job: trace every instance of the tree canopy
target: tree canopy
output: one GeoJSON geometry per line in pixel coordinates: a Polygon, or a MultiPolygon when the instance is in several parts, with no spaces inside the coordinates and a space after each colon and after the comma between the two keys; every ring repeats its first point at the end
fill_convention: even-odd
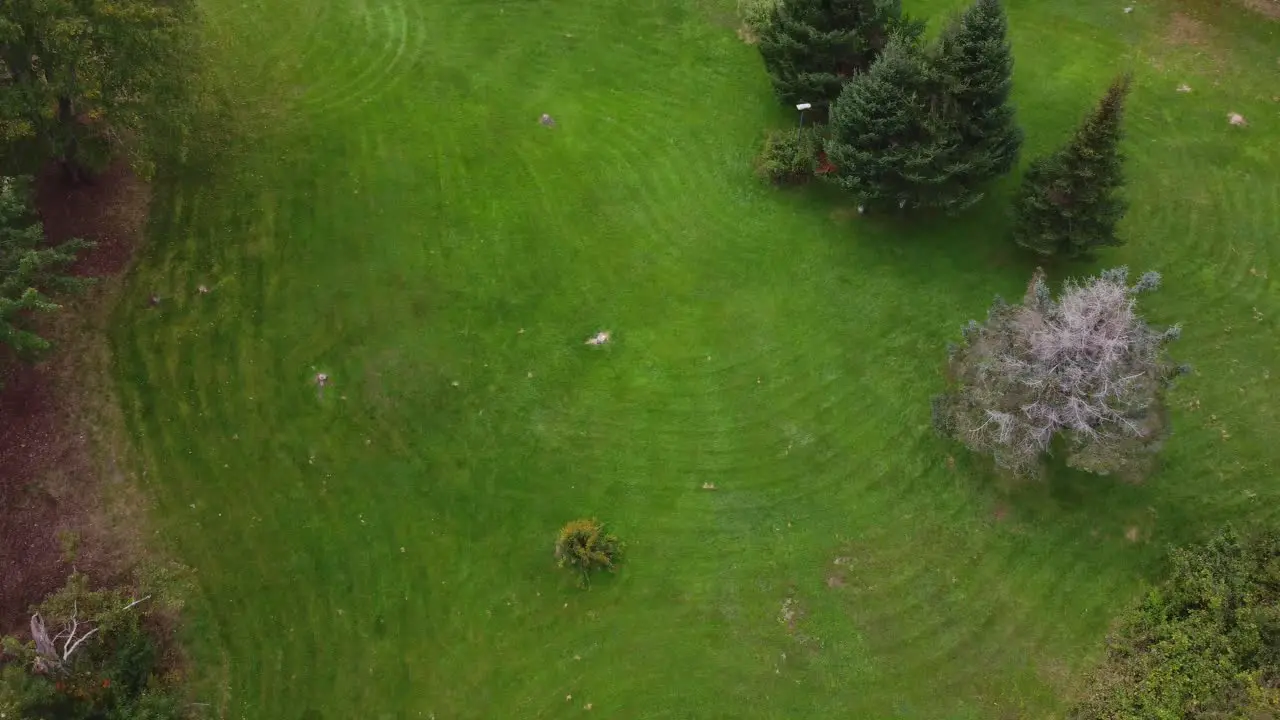
{"type": "Polygon", "coordinates": [[[1107,659],[1095,674],[1090,691],[1071,713],[1072,720],[1109,720],[1115,718],[1145,718],[1179,720],[1214,720],[1230,718],[1273,718],[1280,714],[1280,534],[1270,531],[1243,539],[1229,527],[1204,545],[1173,551],[1171,576],[1124,615],[1116,631],[1108,639],[1107,659]]]}
{"type": "Polygon", "coordinates": [[[30,619],[30,641],[9,637],[0,639],[7,661],[0,669],[0,715],[27,720],[178,720],[192,717],[177,691],[174,675],[166,672],[163,634],[145,618],[157,604],[167,604],[170,611],[177,607],[167,603],[166,589],[138,593],[141,588],[93,588],[85,575],[73,573],[63,588],[43,599],[30,619]]]}
{"type": "Polygon", "coordinates": [[[1037,159],[1027,171],[1014,203],[1015,219],[1014,239],[1017,243],[1043,256],[1090,257],[1097,248],[1122,244],[1115,231],[1127,208],[1121,193],[1123,185],[1123,157],[1120,150],[1125,99],[1129,89],[1129,77],[1123,76],[1113,82],[1095,110],[1088,116],[1067,144],[1049,156],[1037,159]]]}
{"type": "Polygon", "coordinates": [[[832,109],[825,151],[831,163],[838,169],[833,178],[836,183],[852,192],[863,207],[881,209],[931,205],[932,192],[954,174],[953,159],[957,150],[955,138],[947,135],[939,136],[937,125],[931,114],[930,69],[919,43],[903,38],[894,38],[868,71],[849,82],[832,109]]]}
{"type": "Polygon", "coordinates": [[[983,197],[983,184],[1015,165],[1023,137],[1008,100],[1011,87],[1012,54],[1005,36],[1007,22],[999,0],[980,0],[950,23],[935,46],[925,49],[911,36],[894,37],[868,71],[850,79],[832,109],[826,153],[837,169],[834,181],[853,192],[864,208],[937,208],[952,213],[968,208],[983,197]]]}
{"type": "Polygon", "coordinates": [[[80,180],[105,164],[113,151],[126,147],[139,161],[148,158],[148,145],[156,142],[162,125],[174,122],[175,110],[185,84],[193,46],[190,21],[195,9],[191,0],[7,0],[0,21],[0,140],[34,164],[45,158],[57,159],[73,179],[80,180]]]}
{"type": "Polygon", "coordinates": [[[89,246],[86,242],[74,240],[55,247],[45,246],[42,225],[33,218],[30,208],[28,183],[22,178],[0,177],[0,345],[7,345],[21,356],[30,356],[48,348],[49,343],[29,328],[28,318],[32,313],[49,312],[58,308],[47,293],[74,291],[84,286],[85,280],[69,276],[66,272],[79,250],[89,246]]]}
{"type": "Polygon", "coordinates": [[[954,123],[957,140],[964,153],[964,168],[957,178],[951,206],[968,206],[982,196],[981,184],[1008,172],[1016,165],[1023,139],[1023,132],[1016,122],[1016,112],[1011,102],[1013,55],[1007,36],[1007,18],[999,0],[977,0],[966,11],[953,19],[944,30],[934,50],[933,66],[943,93],[942,105],[948,118],[954,123]]]}
{"type": "Polygon", "coordinates": [[[788,104],[808,102],[823,110],[838,97],[845,82],[854,75],[867,69],[895,34],[916,38],[923,30],[923,24],[911,20],[903,15],[900,0],[782,0],[773,9],[770,19],[761,33],[759,48],[779,99],[788,104]]]}
{"type": "Polygon", "coordinates": [[[950,388],[934,401],[935,424],[942,433],[956,438],[975,451],[992,455],[999,465],[1023,475],[1034,475],[1058,439],[1064,442],[1068,465],[1099,474],[1118,473],[1133,477],[1144,475],[1168,431],[1163,400],[1165,390],[1182,369],[1168,359],[1165,345],[1179,336],[1178,325],[1160,332],[1148,326],[1136,311],[1136,295],[1159,287],[1159,274],[1148,272],[1133,287],[1127,284],[1127,268],[1119,268],[1079,282],[1069,281],[1059,298],[1051,297],[1042,271],[1036,271],[1021,305],[1009,305],[997,297],[984,324],[971,321],[964,331],[964,344],[952,348],[949,366],[950,388]]]}

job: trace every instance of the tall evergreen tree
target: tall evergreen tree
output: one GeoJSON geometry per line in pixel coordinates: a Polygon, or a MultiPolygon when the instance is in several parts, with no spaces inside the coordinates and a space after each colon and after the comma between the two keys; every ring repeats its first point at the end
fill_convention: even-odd
{"type": "Polygon", "coordinates": [[[1067,144],[1052,155],[1036,160],[1028,170],[1014,204],[1015,218],[1014,237],[1017,243],[1044,256],[1089,257],[1097,247],[1121,245],[1122,241],[1116,236],[1116,226],[1125,213],[1127,205],[1120,192],[1123,185],[1123,157],[1119,150],[1125,101],[1130,85],[1129,77],[1125,74],[1114,81],[1093,113],[1087,117],[1067,144]]]}
{"type": "Polygon", "coordinates": [[[782,0],[774,9],[770,21],[760,36],[759,48],[779,99],[786,104],[809,102],[822,111],[836,100],[848,78],[867,69],[896,33],[915,39],[923,32],[923,23],[913,21],[902,14],[901,0],[782,0]]]}
{"type": "Polygon", "coordinates": [[[966,170],[958,179],[953,204],[970,205],[981,197],[980,185],[1011,170],[1016,165],[1023,138],[1022,131],[1016,122],[1014,108],[1009,101],[1012,84],[1013,55],[1007,37],[1007,20],[1000,0],[977,0],[965,12],[952,20],[940,37],[932,58],[942,96],[941,103],[943,111],[954,123],[966,161],[966,170]]]}
{"type": "Polygon", "coordinates": [[[49,348],[49,343],[30,329],[30,317],[33,313],[54,311],[59,307],[45,293],[74,291],[84,287],[86,281],[68,275],[67,271],[79,251],[90,246],[83,241],[75,240],[56,246],[46,245],[42,226],[35,218],[29,203],[29,187],[24,179],[0,176],[0,345],[6,345],[21,356],[31,356],[49,348]]]}
{"type": "Polygon", "coordinates": [[[864,208],[883,209],[947,205],[947,189],[966,168],[956,162],[959,141],[950,125],[938,122],[933,114],[932,89],[936,85],[921,47],[910,39],[894,37],[868,71],[849,81],[831,110],[830,135],[824,147],[829,160],[837,169],[833,181],[852,192],[864,208]]]}

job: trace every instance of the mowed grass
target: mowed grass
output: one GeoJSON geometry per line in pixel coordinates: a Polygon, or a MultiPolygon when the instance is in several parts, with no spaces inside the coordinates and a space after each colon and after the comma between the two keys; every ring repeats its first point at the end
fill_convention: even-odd
{"type": "MultiPolygon", "coordinates": [[[[238,99],[230,141],[201,149],[197,163],[159,178],[148,250],[134,273],[115,336],[120,385],[161,535],[197,574],[187,633],[199,697],[232,718],[982,718],[1055,716],[1098,657],[1109,621],[1160,569],[1166,546],[1198,538],[1228,519],[1246,525],[1276,516],[1280,198],[1280,25],[1217,3],[1144,3],[1128,16],[1113,2],[1010,2],[1018,101],[1031,155],[1062,141],[1117,71],[1131,68],[1129,244],[1093,266],[1054,267],[1055,278],[1117,264],[1162,271],[1167,287],[1144,302],[1152,320],[1186,324],[1176,353],[1199,370],[1173,394],[1175,430],[1159,473],[1140,486],[1058,470],[1046,484],[1011,484],[930,430],[929,397],[940,389],[945,344],[998,293],[1017,297],[1032,267],[1006,240],[1005,183],[967,217],[906,222],[859,218],[836,192],[816,188],[778,193],[753,178],[750,164],[764,128],[795,121],[775,105],[756,51],[738,41],[731,0],[462,2],[438,0],[205,0],[215,71],[238,99]],[[561,523],[583,515],[605,519],[629,546],[623,569],[582,591],[552,564],[551,543],[561,523]],[[608,347],[582,345],[601,328],[615,333],[608,347]],[[1243,113],[1250,127],[1230,128],[1229,111],[1243,113]],[[320,371],[332,379],[321,395],[311,380],[320,371]]],[[[911,2],[936,26],[959,1],[911,2]]]]}

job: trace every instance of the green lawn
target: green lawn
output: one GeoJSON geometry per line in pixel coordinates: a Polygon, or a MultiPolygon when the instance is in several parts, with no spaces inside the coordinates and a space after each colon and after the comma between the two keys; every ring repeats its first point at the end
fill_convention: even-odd
{"type": "MultiPolygon", "coordinates": [[[[161,535],[198,574],[188,633],[200,696],[234,719],[582,718],[634,718],[994,718],[1055,716],[1098,656],[1109,621],[1159,571],[1166,546],[1198,538],[1227,519],[1248,523],[1276,519],[1280,423],[1280,79],[1280,25],[1209,0],[1139,3],[1131,15],[1111,0],[1009,0],[1018,101],[1032,154],[1059,143],[1119,69],[1131,68],[1129,244],[1103,261],[1163,272],[1167,287],[1145,302],[1154,321],[1186,323],[1176,353],[1198,369],[1174,394],[1176,424],[1162,471],[1140,487],[1059,471],[1047,484],[1011,485],[930,430],[929,399],[940,387],[945,344],[998,293],[1019,295],[1032,267],[1005,239],[1007,183],[965,218],[898,222],[861,218],[832,190],[773,191],[753,178],[750,162],[765,128],[795,122],[775,104],[756,51],[735,37],[734,0],[204,0],[218,79],[236,91],[234,125],[214,130],[196,165],[158,178],[148,249],[132,277],[115,336],[119,383],[161,535]],[[629,545],[625,568],[584,591],[552,566],[551,543],[560,524],[581,515],[605,519],[629,545]],[[582,345],[599,328],[614,331],[609,347],[582,345]],[[332,378],[322,397],[311,382],[316,371],[332,378]],[[1227,125],[1231,110],[1250,119],[1245,129],[1227,125]]],[[[958,0],[908,3],[936,25],[958,0]]]]}

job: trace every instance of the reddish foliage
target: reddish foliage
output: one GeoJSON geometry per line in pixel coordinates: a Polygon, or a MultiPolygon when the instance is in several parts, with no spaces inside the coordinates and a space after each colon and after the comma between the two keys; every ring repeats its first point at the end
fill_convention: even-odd
{"type": "Polygon", "coordinates": [[[830,161],[825,151],[819,151],[818,164],[816,174],[820,175],[824,175],[835,172],[839,169],[830,161]]]}

